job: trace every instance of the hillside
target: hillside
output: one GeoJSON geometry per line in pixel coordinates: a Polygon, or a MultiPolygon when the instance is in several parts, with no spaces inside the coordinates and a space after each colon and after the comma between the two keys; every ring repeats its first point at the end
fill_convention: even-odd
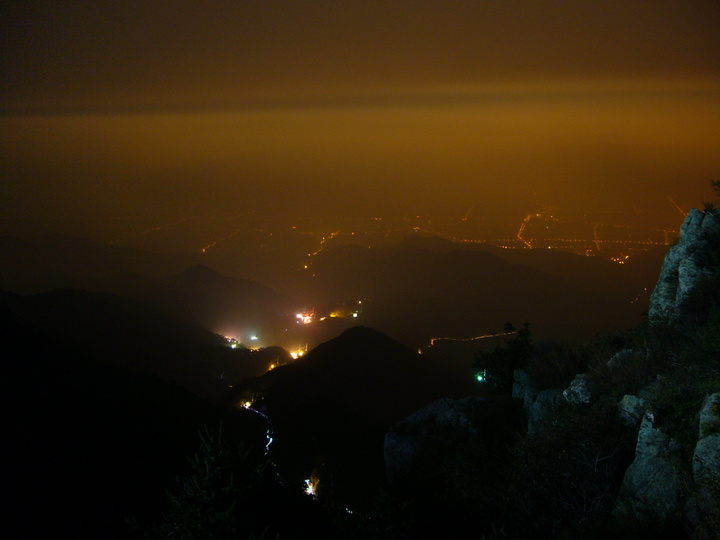
{"type": "Polygon", "coordinates": [[[18,323],[5,307],[0,312],[0,338],[3,344],[1,388],[4,434],[3,486],[12,495],[3,509],[5,527],[26,538],[56,537],[125,539],[136,537],[126,521],[135,517],[143,523],[156,519],[165,506],[164,490],[171,485],[173,478],[187,469],[186,456],[194,452],[199,442],[198,435],[205,425],[216,430],[221,422],[227,439],[263,448],[266,427],[262,419],[248,412],[222,410],[175,385],[163,381],[152,375],[98,363],[92,356],[93,352],[69,349],[36,327],[18,323]]]}
{"type": "Polygon", "coordinates": [[[258,274],[258,257],[242,257],[243,248],[233,236],[236,253],[227,245],[210,257],[187,254],[159,253],[96,243],[64,236],[48,235],[29,240],[2,238],[0,254],[5,263],[0,270],[0,289],[26,294],[51,291],[56,288],[73,288],[122,295],[225,335],[238,337],[245,341],[254,335],[262,335],[262,344],[295,347],[305,343],[318,344],[334,337],[336,324],[315,325],[295,337],[285,332],[294,326],[294,315],[304,307],[330,312],[332,306],[364,302],[360,323],[379,330],[414,348],[426,346],[432,337],[468,337],[500,331],[505,321],[531,322],[537,337],[566,340],[585,339],[597,333],[612,331],[638,323],[659,271],[661,251],[634,256],[622,266],[597,257],[583,257],[555,250],[505,250],[481,244],[462,244],[414,235],[386,247],[326,244],[303,273],[298,271],[298,251],[269,235],[261,243],[274,253],[287,278],[279,291],[238,276],[258,274]],[[228,270],[223,276],[206,264],[228,270]]]}
{"type": "Polygon", "coordinates": [[[668,251],[651,298],[648,320],[634,327],[572,348],[531,342],[527,333],[507,337],[505,346],[476,356],[477,367],[486,373],[485,386],[492,399],[436,400],[392,427],[385,439],[385,463],[392,490],[402,499],[416,501],[416,521],[411,538],[430,532],[468,539],[483,533],[523,538],[660,538],[717,539],[720,521],[720,355],[720,316],[718,298],[720,287],[720,212],[708,208],[691,211],[682,227],[680,241],[668,251]],[[492,425],[497,413],[490,404],[511,394],[524,424],[507,433],[510,423],[492,425]],[[469,534],[463,524],[475,523],[477,530],[469,534]]]}
{"type": "Polygon", "coordinates": [[[445,370],[442,365],[428,360],[381,333],[364,327],[355,327],[316,348],[299,360],[236,386],[235,393],[238,401],[251,400],[268,415],[274,426],[275,441],[271,453],[279,465],[288,469],[298,479],[316,476],[327,498],[344,505],[364,501],[384,483],[382,472],[382,437],[391,425],[419,407],[442,396],[463,396],[477,388],[471,377],[461,378],[445,370]],[[334,477],[335,491],[330,490],[329,477],[334,477]]]}
{"type": "Polygon", "coordinates": [[[618,265],[607,261],[557,252],[469,249],[442,240],[413,238],[392,247],[367,249],[359,246],[340,246],[322,251],[312,265],[312,286],[317,296],[327,301],[331,299],[364,299],[363,324],[376,328],[412,346],[425,345],[433,336],[467,337],[499,330],[505,321],[530,321],[538,337],[569,340],[585,339],[599,332],[613,331],[638,322],[659,269],[642,279],[618,265]]]}
{"type": "Polygon", "coordinates": [[[29,240],[6,236],[0,237],[0,257],[4,263],[0,268],[0,289],[26,294],[45,292],[58,288],[79,288],[112,292],[109,288],[111,281],[127,274],[154,276],[173,275],[199,262],[196,255],[185,253],[167,254],[103,244],[80,238],[57,234],[46,234],[29,240]]]}
{"type": "MultiPolygon", "coordinates": [[[[279,344],[284,330],[298,309],[296,303],[265,286],[249,280],[224,276],[201,264],[203,259],[199,254],[181,253],[162,253],[104,244],[62,235],[45,235],[28,240],[6,237],[0,238],[0,259],[5,262],[0,269],[0,289],[22,294],[34,294],[47,292],[60,288],[68,288],[119,295],[143,303],[151,310],[159,310],[222,334],[236,336],[262,333],[265,337],[265,345],[279,344]]],[[[248,264],[236,266],[236,273],[241,273],[248,264]]]]}
{"type": "Polygon", "coordinates": [[[265,372],[270,364],[286,361],[290,358],[283,349],[271,348],[256,352],[245,349],[230,349],[223,338],[203,328],[131,300],[104,293],[96,293],[67,289],[29,296],[0,293],[0,306],[20,323],[38,329],[51,344],[92,356],[98,363],[144,372],[153,373],[167,380],[175,382],[199,395],[215,399],[220,398],[230,383],[265,372]]]}

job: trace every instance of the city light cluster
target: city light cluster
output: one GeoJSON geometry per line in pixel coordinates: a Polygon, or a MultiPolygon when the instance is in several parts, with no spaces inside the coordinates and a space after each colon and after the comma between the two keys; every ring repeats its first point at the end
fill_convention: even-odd
{"type": "Polygon", "coordinates": [[[313,307],[312,309],[301,312],[296,314],[296,318],[298,323],[309,324],[313,322],[315,315],[315,311],[313,307]]]}

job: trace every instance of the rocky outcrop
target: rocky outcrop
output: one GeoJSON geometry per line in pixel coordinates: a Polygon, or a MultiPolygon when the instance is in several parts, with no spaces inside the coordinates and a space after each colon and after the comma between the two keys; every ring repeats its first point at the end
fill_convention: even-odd
{"type": "Polygon", "coordinates": [[[660,523],[679,518],[682,513],[682,496],[690,482],[688,475],[685,471],[680,453],[680,446],[662,426],[657,412],[651,409],[646,411],[643,417],[638,436],[634,460],[626,471],[614,511],[614,517],[621,522],[660,523]]]}
{"type": "Polygon", "coordinates": [[[620,415],[629,423],[635,422],[640,413],[645,410],[639,430],[634,460],[627,470],[615,505],[614,516],[621,523],[637,522],[642,523],[668,524],[673,521],[684,530],[691,530],[693,539],[715,539],[720,528],[720,392],[706,396],[699,414],[698,438],[693,451],[692,468],[687,462],[687,444],[684,450],[662,424],[658,412],[648,406],[641,397],[626,395],[618,405],[620,415]]]}
{"type": "Polygon", "coordinates": [[[556,389],[548,389],[539,393],[531,407],[528,416],[528,434],[534,434],[546,424],[551,421],[559,406],[565,401],[562,390],[556,389]]]}
{"type": "Polygon", "coordinates": [[[529,434],[536,433],[546,422],[551,421],[553,416],[561,404],[566,401],[562,390],[558,389],[547,389],[540,391],[534,387],[527,372],[523,369],[514,369],[514,382],[512,390],[512,398],[522,402],[523,408],[527,421],[527,429],[529,434]]]}
{"type": "Polygon", "coordinates": [[[618,404],[618,414],[625,424],[629,426],[638,426],[641,422],[644,416],[647,406],[646,402],[643,398],[633,395],[625,395],[618,404]]]}
{"type": "Polygon", "coordinates": [[[591,377],[587,374],[578,374],[571,383],[569,387],[563,391],[563,396],[569,404],[588,404],[591,402],[593,395],[591,388],[591,377]]]}
{"type": "MultiPolygon", "coordinates": [[[[716,539],[720,524],[720,392],[707,396],[699,412],[696,399],[712,384],[717,371],[700,369],[698,379],[702,386],[694,386],[686,399],[679,393],[668,407],[666,390],[676,383],[660,364],[655,371],[641,372],[663,353],[643,346],[618,350],[607,363],[609,376],[601,379],[604,372],[577,375],[566,389],[543,389],[536,387],[525,369],[514,370],[512,396],[518,411],[524,409],[528,435],[517,448],[524,452],[522,462],[508,461],[503,463],[514,468],[502,482],[518,474],[523,479],[509,500],[521,503],[519,507],[533,521],[555,504],[569,505],[557,515],[566,515],[592,482],[597,482],[602,497],[593,492],[577,516],[598,515],[606,522],[611,511],[617,529],[631,535],[633,530],[670,534],[691,532],[693,540],[716,539]],[[555,500],[547,494],[562,488],[569,483],[571,496],[555,500]],[[548,454],[560,458],[552,463],[550,476],[544,476],[544,460],[548,454]],[[631,385],[613,385],[627,373],[633,377],[631,385]],[[517,491],[537,489],[531,496],[514,498],[517,491]],[[699,418],[697,441],[691,423],[699,418]],[[570,465],[564,469],[555,466],[561,462],[570,465]],[[607,465],[607,477],[598,473],[607,465]],[[607,448],[595,443],[611,441],[607,448]],[[592,470],[590,482],[583,474],[592,470]],[[574,454],[568,450],[579,448],[583,451],[574,454]],[[621,394],[632,387],[633,394],[621,394]]],[[[477,417],[493,417],[488,401],[473,397],[465,400],[440,400],[410,416],[391,430],[385,437],[385,464],[390,482],[404,476],[446,481],[443,494],[462,491],[478,496],[469,486],[485,473],[482,456],[503,456],[510,444],[477,453],[455,454],[453,449],[486,446],[493,433],[505,425],[502,420],[478,426],[477,417]],[[471,473],[468,464],[477,466],[471,473]]],[[[692,210],[682,226],[680,242],[668,251],[651,301],[648,318],[656,327],[667,323],[670,337],[679,336],[683,343],[696,339],[716,304],[720,304],[720,210],[692,210]]],[[[703,355],[697,363],[715,362],[713,340],[694,353],[703,355]]]]}
{"type": "Polygon", "coordinates": [[[695,490],[687,506],[686,512],[689,520],[695,529],[694,538],[712,538],[711,533],[720,529],[720,393],[715,393],[706,397],[701,410],[698,431],[698,438],[693,457],[692,465],[695,490]]]}
{"type": "Polygon", "coordinates": [[[653,323],[687,321],[693,322],[704,319],[706,308],[719,300],[716,285],[720,280],[720,210],[700,211],[693,208],[682,225],[679,242],[669,250],[664,260],[658,282],[651,298],[649,310],[649,321],[653,323]]]}

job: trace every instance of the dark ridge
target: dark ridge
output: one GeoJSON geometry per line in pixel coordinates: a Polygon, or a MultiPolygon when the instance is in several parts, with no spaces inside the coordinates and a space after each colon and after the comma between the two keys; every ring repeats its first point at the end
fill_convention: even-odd
{"type": "Polygon", "coordinates": [[[100,243],[61,234],[49,233],[27,240],[5,236],[0,241],[0,258],[4,261],[0,268],[0,288],[26,294],[44,292],[57,288],[66,287],[113,292],[110,287],[114,279],[127,274],[154,276],[169,276],[197,263],[198,255],[187,253],[166,254],[100,243]]]}
{"type": "Polygon", "coordinates": [[[131,300],[104,293],[62,289],[29,297],[6,293],[1,296],[3,306],[18,322],[39,329],[53,343],[66,349],[79,351],[94,358],[98,363],[154,373],[163,378],[181,385],[204,397],[219,399],[231,382],[263,373],[269,361],[264,355],[244,350],[233,350],[227,347],[223,338],[208,330],[131,300]]]}
{"type": "Polygon", "coordinates": [[[352,410],[357,414],[387,425],[392,424],[425,403],[439,391],[435,388],[447,389],[448,381],[444,381],[442,373],[433,373],[435,366],[400,343],[379,332],[363,326],[358,326],[347,330],[337,337],[320,345],[300,359],[240,385],[239,393],[249,390],[263,391],[270,409],[273,403],[298,403],[314,401],[329,401],[352,410]]]}
{"type": "Polygon", "coordinates": [[[6,503],[4,527],[28,538],[97,538],[120,539],[138,537],[125,520],[135,518],[147,525],[165,510],[165,489],[171,486],[175,476],[188,470],[187,456],[195,452],[203,425],[217,430],[222,422],[223,434],[236,445],[241,441],[263,449],[266,427],[259,417],[248,412],[223,410],[176,386],[147,373],[132,372],[119,367],[100,364],[84,353],[66,348],[37,328],[16,322],[7,306],[0,309],[0,337],[3,343],[1,394],[4,439],[2,481],[4,488],[11,496],[6,503]]]}
{"type": "Polygon", "coordinates": [[[275,440],[272,451],[274,461],[296,481],[315,475],[324,487],[323,500],[341,505],[364,504],[384,482],[382,455],[383,439],[389,427],[419,408],[443,396],[465,397],[475,387],[470,377],[459,380],[440,365],[412,351],[386,335],[366,327],[358,326],[347,330],[336,338],[322,344],[295,362],[238,385],[236,399],[256,399],[256,407],[264,408],[275,427],[275,440]]]}

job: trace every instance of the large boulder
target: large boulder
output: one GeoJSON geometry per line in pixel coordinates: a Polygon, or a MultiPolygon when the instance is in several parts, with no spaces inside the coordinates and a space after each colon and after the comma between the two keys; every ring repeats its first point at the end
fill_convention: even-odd
{"type": "Polygon", "coordinates": [[[534,434],[545,425],[552,422],[556,412],[561,405],[565,400],[562,389],[548,389],[539,393],[532,405],[528,415],[528,434],[534,434]]]}
{"type": "Polygon", "coordinates": [[[651,298],[648,315],[651,323],[687,321],[693,323],[703,319],[707,308],[717,302],[718,298],[717,284],[720,276],[720,210],[700,211],[693,208],[682,225],[679,242],[669,250],[664,260],[658,282],[651,298]]]}
{"type": "Polygon", "coordinates": [[[569,387],[563,391],[563,396],[569,403],[577,405],[590,403],[593,397],[592,384],[592,380],[589,374],[578,374],[571,383],[569,387]]]}
{"type": "Polygon", "coordinates": [[[618,404],[618,412],[620,417],[627,426],[638,426],[641,422],[647,408],[647,403],[643,398],[633,395],[625,395],[618,404]]]}
{"type": "Polygon", "coordinates": [[[662,523],[675,519],[682,514],[682,496],[691,479],[685,469],[680,453],[680,446],[661,425],[659,414],[651,408],[644,414],[638,435],[634,460],[626,471],[616,503],[613,516],[621,523],[635,522],[640,523],[662,523]]]}

